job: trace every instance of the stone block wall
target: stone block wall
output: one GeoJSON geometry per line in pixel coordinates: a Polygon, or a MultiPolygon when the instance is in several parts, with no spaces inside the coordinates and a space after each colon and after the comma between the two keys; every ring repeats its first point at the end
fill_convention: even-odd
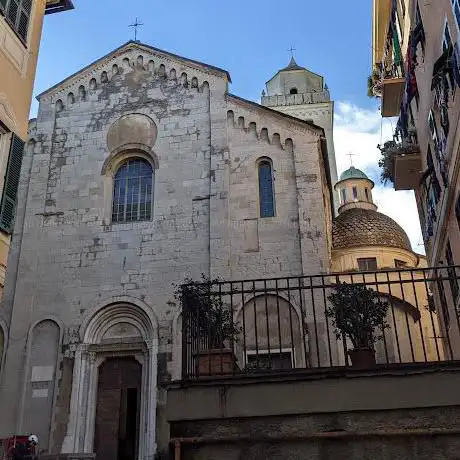
{"type": "MultiPolygon", "coordinates": [[[[98,310],[118,299],[132,299],[147,305],[157,320],[159,379],[180,378],[178,310],[173,297],[174,283],[181,283],[187,275],[196,279],[203,273],[230,278],[297,275],[328,270],[326,236],[327,214],[324,210],[320,147],[321,131],[248,102],[234,99],[227,94],[227,81],[223,74],[183,60],[148,53],[135,46],[129,46],[86,69],[41,96],[38,117],[32,127],[22,169],[15,230],[11,250],[3,304],[0,315],[7,328],[6,359],[0,374],[1,435],[17,431],[31,431],[25,402],[32,398],[29,367],[31,327],[46,318],[58,327],[54,381],[57,391],[52,400],[50,451],[58,452],[64,435],[71,392],[71,365],[62,365],[64,345],[81,340],[84,334],[82,327],[98,310]],[[155,141],[147,149],[155,167],[153,220],[146,222],[112,223],[110,210],[112,190],[107,166],[120,152],[110,148],[107,141],[109,131],[120,119],[128,114],[141,124],[148,118],[156,126],[155,141]],[[278,214],[271,220],[258,219],[256,162],[260,156],[270,156],[275,166],[275,186],[278,214]],[[243,128],[229,122],[230,111],[246,120],[243,128]]],[[[165,402],[165,392],[160,389],[158,398],[159,414],[165,402]]]]}
{"type": "Polygon", "coordinates": [[[180,444],[182,458],[189,460],[290,459],[339,460],[343,459],[364,460],[422,459],[457,460],[460,443],[460,401],[454,389],[459,380],[458,365],[438,366],[433,364],[432,368],[396,369],[386,372],[379,370],[362,373],[344,370],[326,372],[322,374],[289,375],[274,377],[271,382],[261,378],[217,382],[213,385],[197,383],[187,389],[172,384],[168,397],[167,414],[173,445],[176,440],[180,444]]]}

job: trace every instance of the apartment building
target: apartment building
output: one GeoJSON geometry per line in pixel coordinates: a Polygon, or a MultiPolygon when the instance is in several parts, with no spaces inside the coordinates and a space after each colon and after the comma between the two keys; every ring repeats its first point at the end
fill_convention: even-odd
{"type": "Polygon", "coordinates": [[[28,120],[40,44],[44,15],[65,11],[73,8],[71,0],[0,0],[0,192],[1,196],[0,219],[0,297],[2,295],[11,232],[13,227],[16,198],[24,144],[27,138],[28,120]]]}

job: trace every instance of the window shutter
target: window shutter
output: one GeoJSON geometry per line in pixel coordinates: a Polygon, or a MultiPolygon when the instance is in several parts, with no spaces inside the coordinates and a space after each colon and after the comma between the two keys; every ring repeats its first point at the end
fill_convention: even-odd
{"type": "Polygon", "coordinates": [[[24,146],[24,142],[15,135],[13,134],[6,173],[0,210],[0,228],[7,233],[12,233],[14,222],[14,215],[21,168],[24,146]]]}
{"type": "Polygon", "coordinates": [[[22,8],[26,14],[30,15],[31,10],[32,6],[32,0],[22,0],[22,8]]]}
{"type": "Polygon", "coordinates": [[[27,40],[29,20],[30,15],[32,6],[32,0],[22,0],[21,5],[21,10],[18,24],[17,29],[18,33],[25,41],[27,40]]]}
{"type": "Polygon", "coordinates": [[[7,17],[10,21],[13,27],[16,28],[16,23],[19,10],[18,0],[10,0],[8,9],[7,13],[7,17]]]}

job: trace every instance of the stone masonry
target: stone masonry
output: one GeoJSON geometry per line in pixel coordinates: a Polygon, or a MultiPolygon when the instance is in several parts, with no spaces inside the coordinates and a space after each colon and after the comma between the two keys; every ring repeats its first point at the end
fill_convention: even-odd
{"type": "Polygon", "coordinates": [[[138,355],[148,373],[143,384],[141,449],[143,458],[151,458],[157,446],[167,443],[164,417],[165,393],[161,384],[170,379],[180,379],[179,306],[174,303],[172,284],[204,274],[232,279],[312,274],[327,271],[329,262],[327,229],[330,224],[327,154],[324,150],[324,132],[321,128],[228,94],[229,75],[225,71],[176,56],[136,42],[130,42],[40,95],[38,119],[30,124],[30,137],[23,163],[15,227],[9,259],[3,304],[0,310],[0,326],[5,323],[5,355],[0,373],[0,438],[13,433],[38,432],[42,448],[49,453],[93,452],[94,394],[98,381],[91,369],[97,369],[98,359],[120,353],[138,355]],[[113,172],[119,158],[139,155],[148,159],[155,168],[153,219],[147,222],[113,223],[111,219],[113,172]],[[276,217],[259,218],[257,160],[267,156],[273,163],[276,217]],[[120,306],[104,319],[104,312],[114,304],[120,306]],[[143,340],[145,348],[136,348],[137,333],[143,340]]]}

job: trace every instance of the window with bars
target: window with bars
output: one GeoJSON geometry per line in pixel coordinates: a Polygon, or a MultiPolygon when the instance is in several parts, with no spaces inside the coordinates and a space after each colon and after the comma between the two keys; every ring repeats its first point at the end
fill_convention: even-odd
{"type": "Polygon", "coordinates": [[[451,287],[452,296],[455,303],[457,302],[459,294],[459,284],[454,266],[454,261],[450,241],[447,241],[445,255],[447,265],[449,266],[448,270],[450,287],[451,287]]]}
{"type": "Polygon", "coordinates": [[[112,217],[112,221],[120,223],[124,222],[143,221],[151,220],[153,213],[153,193],[154,171],[151,165],[145,160],[138,158],[133,158],[124,162],[118,169],[114,178],[113,196],[112,217]]]}
{"type": "Polygon", "coordinates": [[[28,33],[30,17],[32,8],[33,0],[0,0],[0,15],[4,16],[6,20],[12,28],[23,41],[27,42],[28,33]]]}
{"type": "Polygon", "coordinates": [[[341,189],[341,196],[342,204],[345,204],[347,200],[346,191],[346,189],[341,189]]]}
{"type": "Polygon", "coordinates": [[[260,217],[273,217],[275,214],[274,191],[273,182],[273,176],[272,165],[269,160],[262,160],[259,164],[258,168],[259,180],[259,190],[260,212],[260,217]]]}

